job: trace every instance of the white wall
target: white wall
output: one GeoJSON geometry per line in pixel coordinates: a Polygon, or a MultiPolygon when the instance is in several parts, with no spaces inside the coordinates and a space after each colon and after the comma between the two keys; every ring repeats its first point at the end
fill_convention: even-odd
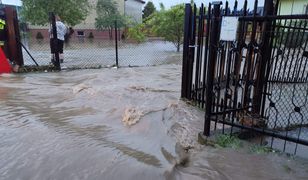
{"type": "Polygon", "coordinates": [[[142,11],[143,3],[140,2],[135,0],[126,0],[125,3],[125,15],[126,15],[132,18],[132,20],[138,23],[142,23],[142,11]]]}
{"type": "Polygon", "coordinates": [[[308,4],[308,0],[281,0],[280,3],[281,3],[280,8],[280,13],[278,14],[282,15],[299,14],[303,14],[305,12],[305,8],[308,4]]]}

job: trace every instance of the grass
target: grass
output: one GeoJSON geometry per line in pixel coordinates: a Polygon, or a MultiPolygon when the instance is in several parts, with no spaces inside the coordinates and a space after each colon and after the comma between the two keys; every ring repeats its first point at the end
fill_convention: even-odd
{"type": "Polygon", "coordinates": [[[20,67],[19,72],[17,73],[22,73],[37,72],[50,72],[55,71],[55,67],[51,65],[46,65],[44,66],[26,66],[20,67]]]}
{"type": "MultiPolygon", "coordinates": [[[[215,147],[228,148],[236,149],[241,148],[244,146],[242,142],[237,136],[231,135],[219,135],[215,138],[214,145],[215,147]]],[[[249,150],[249,152],[259,154],[278,153],[280,152],[269,147],[258,145],[245,145],[249,150]]]]}
{"type": "Polygon", "coordinates": [[[237,137],[229,135],[221,135],[217,136],[217,137],[215,141],[216,146],[226,148],[231,148],[236,149],[242,147],[242,143],[237,137]]]}
{"type": "Polygon", "coordinates": [[[250,151],[254,153],[261,154],[265,154],[273,152],[275,152],[272,148],[264,146],[256,145],[252,145],[254,146],[250,147],[250,151]]]}

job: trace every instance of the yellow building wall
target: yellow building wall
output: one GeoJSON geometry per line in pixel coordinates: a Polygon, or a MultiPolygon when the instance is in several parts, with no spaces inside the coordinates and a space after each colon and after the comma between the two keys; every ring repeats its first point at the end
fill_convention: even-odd
{"type": "MultiPolygon", "coordinates": [[[[77,29],[95,29],[95,20],[97,16],[96,11],[96,6],[97,0],[89,0],[90,6],[91,4],[91,9],[89,14],[86,19],[86,20],[79,24],[74,27],[77,29]]],[[[118,9],[118,11],[122,14],[124,14],[124,0],[113,0],[117,3],[118,9]]]]}

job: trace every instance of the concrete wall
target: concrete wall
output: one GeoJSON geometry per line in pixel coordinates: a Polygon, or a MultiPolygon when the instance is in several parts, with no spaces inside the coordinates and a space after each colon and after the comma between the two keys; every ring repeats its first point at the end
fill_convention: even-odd
{"type": "Polygon", "coordinates": [[[137,23],[142,23],[142,11],[143,3],[139,1],[135,0],[125,0],[125,15],[130,16],[128,17],[132,17],[130,18],[137,23]]]}
{"type": "Polygon", "coordinates": [[[308,0],[281,0],[280,3],[281,3],[280,8],[279,14],[282,15],[299,14],[304,14],[308,4],[308,0]]]}

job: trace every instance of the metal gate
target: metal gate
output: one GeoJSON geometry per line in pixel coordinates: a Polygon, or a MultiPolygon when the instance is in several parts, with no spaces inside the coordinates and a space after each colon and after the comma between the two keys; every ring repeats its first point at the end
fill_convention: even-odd
{"type": "Polygon", "coordinates": [[[223,8],[221,2],[210,3],[206,9],[203,4],[198,9],[190,4],[186,4],[186,8],[183,57],[182,98],[190,100],[205,110],[205,116],[204,135],[209,136],[211,130],[219,129],[224,133],[233,133],[237,131],[247,130],[272,137],[266,140],[271,147],[276,146],[274,139],[279,138],[285,152],[289,143],[295,143],[294,152],[296,153],[298,144],[308,145],[308,138],[302,130],[308,125],[308,58],[308,51],[307,47],[308,37],[308,15],[277,15],[279,2],[273,5],[273,1],[265,0],[264,12],[258,11],[258,1],[255,0],[253,12],[247,9],[248,2],[246,0],[243,8],[239,10],[237,6],[237,0],[231,11],[227,1],[223,8]],[[238,24],[235,39],[228,41],[220,39],[222,22],[227,17],[236,17],[238,24]]]}

